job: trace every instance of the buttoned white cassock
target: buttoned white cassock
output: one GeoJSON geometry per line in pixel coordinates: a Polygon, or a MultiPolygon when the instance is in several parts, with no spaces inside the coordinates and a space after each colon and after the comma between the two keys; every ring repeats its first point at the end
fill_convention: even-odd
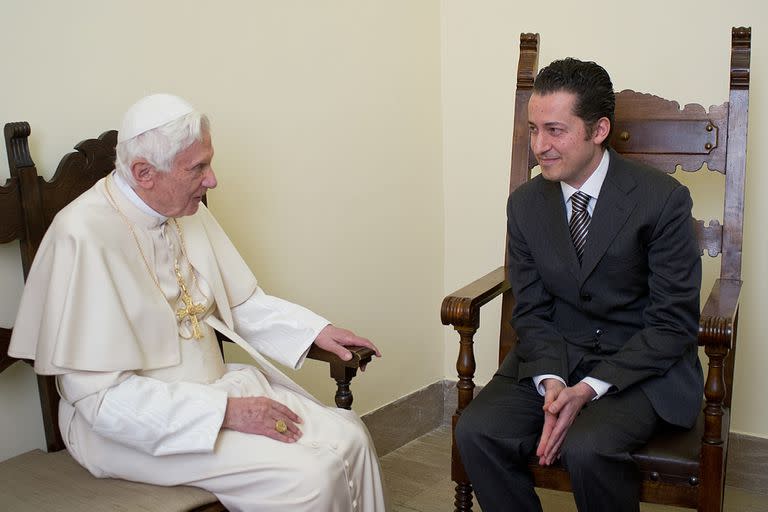
{"type": "Polygon", "coordinates": [[[385,510],[378,461],[364,426],[352,412],[325,407],[263,359],[260,367],[222,364],[211,323],[225,330],[234,327],[256,348],[290,367],[299,367],[314,337],[329,322],[301,307],[264,294],[228,239],[204,207],[194,215],[180,219],[191,265],[185,265],[178,233],[133,196],[128,186],[109,186],[113,199],[131,221],[159,282],[162,295],[144,266],[130,233],[108,200],[105,179],[59,214],[45,238],[28,281],[9,353],[18,357],[35,358],[38,373],[57,374],[61,391],[60,426],[70,453],[96,476],[110,476],[165,485],[188,484],[210,489],[231,510],[385,510]],[[288,406],[303,419],[301,441],[290,445],[264,437],[220,429],[228,396],[268,396],[288,406]],[[202,341],[182,339],[172,310],[180,304],[178,286],[169,261],[179,259],[186,282],[192,283],[193,266],[199,284],[191,290],[195,302],[205,301],[207,309],[202,341]]]}

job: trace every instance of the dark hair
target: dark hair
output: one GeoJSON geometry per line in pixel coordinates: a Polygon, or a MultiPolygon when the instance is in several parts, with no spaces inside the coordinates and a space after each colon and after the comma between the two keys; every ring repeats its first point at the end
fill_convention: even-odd
{"type": "Polygon", "coordinates": [[[606,149],[609,145],[610,134],[613,130],[615,106],[615,95],[610,77],[605,69],[594,62],[586,62],[572,58],[557,60],[540,70],[534,82],[533,94],[545,95],[556,92],[564,91],[576,94],[576,101],[574,107],[574,114],[584,121],[590,134],[599,118],[605,117],[609,119],[611,131],[601,145],[606,149]]]}

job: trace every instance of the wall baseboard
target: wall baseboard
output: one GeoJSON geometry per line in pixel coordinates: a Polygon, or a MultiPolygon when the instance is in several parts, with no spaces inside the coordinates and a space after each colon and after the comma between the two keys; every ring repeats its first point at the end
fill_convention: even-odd
{"type": "MultiPolygon", "coordinates": [[[[379,456],[383,456],[405,444],[442,425],[450,425],[452,416],[457,406],[456,381],[442,379],[365,415],[361,418],[369,429],[379,456]]],[[[768,474],[765,470],[768,465],[768,439],[736,433],[731,433],[729,437],[729,449],[727,477],[727,485],[743,489],[758,494],[768,494],[768,474]]],[[[482,387],[478,386],[475,390],[476,394],[482,387]]]]}
{"type": "Polygon", "coordinates": [[[363,416],[362,419],[368,428],[379,456],[386,454],[440,426],[443,420],[444,412],[444,381],[438,381],[401,398],[363,416]]]}

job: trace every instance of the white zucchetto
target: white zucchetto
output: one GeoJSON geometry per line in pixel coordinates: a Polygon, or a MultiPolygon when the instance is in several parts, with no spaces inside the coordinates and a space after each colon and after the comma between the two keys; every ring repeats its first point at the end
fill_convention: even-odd
{"type": "Polygon", "coordinates": [[[195,110],[190,104],[180,97],[169,94],[154,94],[145,97],[133,104],[127,111],[123,119],[122,125],[118,133],[118,142],[128,140],[141,134],[187,115],[195,110]]]}

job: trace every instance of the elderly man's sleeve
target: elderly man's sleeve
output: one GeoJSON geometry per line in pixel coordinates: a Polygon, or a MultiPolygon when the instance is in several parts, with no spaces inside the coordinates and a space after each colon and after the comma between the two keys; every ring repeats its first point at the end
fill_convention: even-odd
{"type": "Polygon", "coordinates": [[[152,455],[163,455],[189,453],[204,453],[212,451],[224,418],[227,401],[227,392],[202,384],[184,382],[168,383],[129,372],[76,372],[57,376],[58,386],[63,399],[74,406],[81,417],[85,419],[96,433],[113,441],[152,455]]]}
{"type": "Polygon", "coordinates": [[[232,308],[235,331],[262,354],[286,366],[296,369],[301,367],[308,351],[320,331],[330,323],[328,320],[297,304],[267,294],[258,286],[253,294],[244,302],[232,308]]]}

